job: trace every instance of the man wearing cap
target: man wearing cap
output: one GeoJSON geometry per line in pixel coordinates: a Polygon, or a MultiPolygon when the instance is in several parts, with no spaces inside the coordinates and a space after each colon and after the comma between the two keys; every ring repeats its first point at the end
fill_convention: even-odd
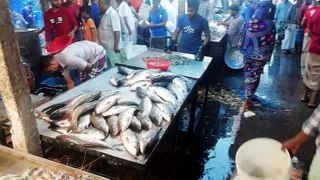
{"type": "Polygon", "coordinates": [[[82,41],[76,42],[72,44],[67,47],[61,52],[57,54],[53,55],[49,55],[40,57],[38,64],[39,69],[44,71],[53,73],[59,70],[61,71],[67,83],[68,90],[76,86],[70,74],[70,71],[75,70],[80,70],[80,78],[81,82],[85,81],[96,76],[105,70],[106,66],[105,59],[106,52],[103,47],[98,44],[94,42],[88,41],[82,41]]]}
{"type": "Polygon", "coordinates": [[[31,1],[29,2],[28,2],[26,6],[22,9],[21,13],[24,19],[28,24],[27,23],[27,28],[38,28],[37,25],[36,21],[35,20],[33,10],[32,11],[33,6],[33,2],[31,1]]]}
{"type": "Polygon", "coordinates": [[[231,46],[237,46],[241,37],[240,35],[242,31],[243,27],[244,21],[243,17],[239,14],[239,6],[234,4],[229,7],[230,11],[231,18],[230,19],[228,22],[219,22],[218,25],[224,25],[228,27],[228,39],[231,46]]]}
{"type": "Polygon", "coordinates": [[[210,33],[209,28],[208,21],[197,13],[199,8],[199,0],[188,0],[188,5],[187,14],[181,16],[177,24],[177,27],[173,35],[169,45],[164,48],[165,51],[172,50],[175,45],[177,40],[180,33],[182,33],[180,41],[178,45],[178,51],[186,53],[195,54],[196,60],[203,60],[204,55],[203,54],[204,48],[210,41],[210,33]],[[205,37],[203,43],[201,37],[204,31],[205,37]]]}

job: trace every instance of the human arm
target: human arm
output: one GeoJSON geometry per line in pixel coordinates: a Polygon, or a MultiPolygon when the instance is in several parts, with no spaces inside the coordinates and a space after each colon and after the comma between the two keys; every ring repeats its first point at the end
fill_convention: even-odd
{"type": "Polygon", "coordinates": [[[307,17],[303,17],[303,18],[300,24],[301,26],[305,26],[307,21],[307,17]]]}
{"type": "Polygon", "coordinates": [[[316,108],[313,113],[308,120],[304,122],[301,132],[298,134],[293,138],[287,141],[285,141],[282,145],[283,150],[285,148],[289,149],[293,154],[296,154],[297,152],[303,144],[307,142],[310,138],[314,136],[319,135],[320,123],[320,107],[316,108]]]}
{"type": "Polygon", "coordinates": [[[124,23],[128,31],[128,34],[131,35],[132,33],[132,31],[130,27],[128,22],[128,18],[126,17],[122,18],[124,19],[124,23]]]}
{"type": "Polygon", "coordinates": [[[87,24],[91,32],[92,36],[92,41],[94,42],[98,42],[98,36],[97,38],[98,34],[97,36],[97,30],[94,22],[93,19],[89,18],[87,21],[87,24]]]}
{"type": "Polygon", "coordinates": [[[120,31],[115,31],[113,32],[114,34],[114,51],[117,53],[121,52],[120,51],[119,47],[120,35],[120,31]]]}
{"type": "Polygon", "coordinates": [[[70,73],[68,70],[64,70],[63,73],[62,73],[65,79],[67,84],[67,88],[70,89],[74,88],[75,86],[75,82],[74,82],[70,73]]]}

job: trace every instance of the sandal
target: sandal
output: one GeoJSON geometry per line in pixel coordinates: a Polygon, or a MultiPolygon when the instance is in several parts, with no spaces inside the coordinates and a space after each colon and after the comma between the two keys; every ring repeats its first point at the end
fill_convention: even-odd
{"type": "Polygon", "coordinates": [[[307,104],[308,107],[314,109],[319,105],[315,105],[307,104]]]}
{"type": "Polygon", "coordinates": [[[302,102],[307,102],[309,100],[308,97],[301,97],[300,100],[302,102]]]}

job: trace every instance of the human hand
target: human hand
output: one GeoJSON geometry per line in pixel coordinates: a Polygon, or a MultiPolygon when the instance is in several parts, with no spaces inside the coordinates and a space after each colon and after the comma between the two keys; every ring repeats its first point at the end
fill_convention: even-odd
{"type": "Polygon", "coordinates": [[[114,48],[114,52],[119,53],[120,53],[120,50],[118,46],[115,46],[114,48]]]}
{"type": "Polygon", "coordinates": [[[202,61],[204,57],[203,53],[204,47],[202,44],[199,48],[199,49],[196,55],[195,56],[195,60],[200,61],[202,61]]]}
{"type": "Polygon", "coordinates": [[[164,51],[167,52],[168,51],[172,51],[174,46],[175,46],[176,42],[172,39],[170,39],[170,42],[168,46],[167,44],[164,48],[164,51]]]}
{"type": "Polygon", "coordinates": [[[299,142],[298,144],[294,138],[292,139],[291,139],[282,143],[282,145],[281,149],[283,150],[288,149],[288,151],[294,155],[297,153],[301,146],[299,142]]]}

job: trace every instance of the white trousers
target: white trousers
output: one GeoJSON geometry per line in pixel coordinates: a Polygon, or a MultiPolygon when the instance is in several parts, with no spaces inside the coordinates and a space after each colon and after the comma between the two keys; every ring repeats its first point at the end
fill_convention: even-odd
{"type": "Polygon", "coordinates": [[[281,49],[283,50],[287,50],[294,49],[295,47],[296,31],[296,24],[288,24],[286,29],[285,31],[285,35],[284,40],[283,40],[281,49]]]}

